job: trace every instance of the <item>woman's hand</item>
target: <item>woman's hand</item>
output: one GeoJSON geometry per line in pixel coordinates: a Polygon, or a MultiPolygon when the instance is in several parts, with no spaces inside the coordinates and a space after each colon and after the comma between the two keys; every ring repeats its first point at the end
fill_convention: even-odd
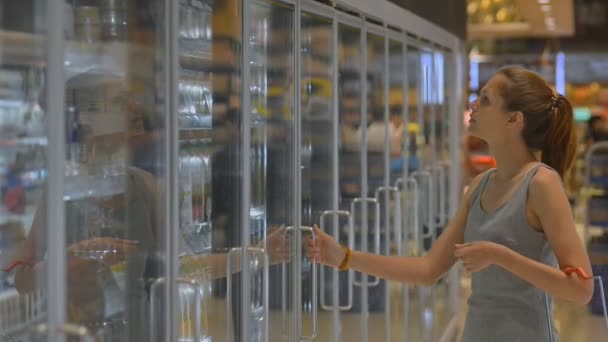
{"type": "Polygon", "coordinates": [[[469,272],[477,272],[486,268],[491,265],[496,264],[499,257],[503,255],[503,251],[507,248],[503,245],[487,241],[480,241],[464,244],[455,244],[455,256],[461,260],[465,268],[469,272]]]}
{"type": "Polygon", "coordinates": [[[345,255],[344,251],[339,243],[332,237],[319,229],[315,224],[313,228],[316,239],[311,236],[306,239],[306,246],[307,254],[311,261],[315,261],[321,264],[333,267],[339,267],[344,259],[345,255]]]}
{"type": "Polygon", "coordinates": [[[268,252],[269,257],[269,261],[271,265],[277,264],[289,260],[291,255],[290,240],[285,233],[286,231],[284,226],[279,227],[281,228],[275,229],[271,233],[267,235],[266,242],[266,248],[268,252]]]}

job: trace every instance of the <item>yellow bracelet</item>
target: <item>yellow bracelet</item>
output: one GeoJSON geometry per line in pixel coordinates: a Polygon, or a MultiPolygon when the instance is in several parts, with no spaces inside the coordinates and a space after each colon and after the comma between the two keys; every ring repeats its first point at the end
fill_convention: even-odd
{"type": "Polygon", "coordinates": [[[340,264],[338,268],[340,271],[344,271],[348,270],[351,258],[352,258],[352,251],[346,246],[342,246],[343,249],[345,253],[345,256],[341,264],[340,264]]]}

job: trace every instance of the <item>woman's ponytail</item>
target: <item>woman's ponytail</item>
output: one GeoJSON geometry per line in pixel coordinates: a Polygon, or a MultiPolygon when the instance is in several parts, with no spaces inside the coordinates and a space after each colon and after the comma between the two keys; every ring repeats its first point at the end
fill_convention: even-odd
{"type": "Polygon", "coordinates": [[[572,106],[565,96],[559,94],[555,94],[551,105],[549,109],[551,122],[545,136],[542,151],[542,162],[548,165],[554,169],[563,177],[572,165],[577,150],[572,106]]]}

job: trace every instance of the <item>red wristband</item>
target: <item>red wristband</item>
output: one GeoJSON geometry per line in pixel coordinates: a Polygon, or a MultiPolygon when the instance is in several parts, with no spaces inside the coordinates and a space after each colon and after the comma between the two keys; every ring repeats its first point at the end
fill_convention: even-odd
{"type": "Polygon", "coordinates": [[[574,273],[584,280],[588,280],[592,278],[592,276],[589,276],[582,267],[576,267],[578,268],[570,267],[566,267],[561,270],[567,275],[571,275],[570,274],[574,273]]]}
{"type": "Polygon", "coordinates": [[[31,267],[33,267],[33,263],[23,260],[14,260],[8,267],[4,269],[4,272],[8,272],[6,273],[13,271],[16,267],[21,265],[31,267]]]}

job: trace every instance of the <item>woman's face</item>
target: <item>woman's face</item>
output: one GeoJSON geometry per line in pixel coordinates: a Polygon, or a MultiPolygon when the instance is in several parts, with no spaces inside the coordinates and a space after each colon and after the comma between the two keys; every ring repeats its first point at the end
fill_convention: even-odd
{"type": "Polygon", "coordinates": [[[482,89],[478,98],[470,105],[471,111],[468,130],[470,134],[489,142],[498,142],[505,137],[508,127],[509,116],[504,107],[504,102],[499,93],[499,88],[506,79],[503,75],[497,74],[490,79],[482,89]]]}

